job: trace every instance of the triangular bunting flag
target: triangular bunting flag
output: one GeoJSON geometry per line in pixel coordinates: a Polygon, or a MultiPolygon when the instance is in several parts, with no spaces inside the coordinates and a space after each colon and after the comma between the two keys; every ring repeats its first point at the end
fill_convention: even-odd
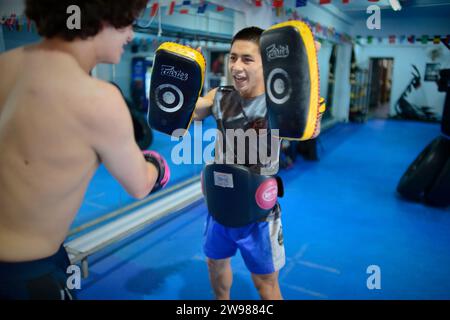
{"type": "Polygon", "coordinates": [[[273,0],[273,4],[272,2],[274,8],[282,8],[283,6],[283,0],[273,0]]]}
{"type": "Polygon", "coordinates": [[[201,2],[199,7],[198,8],[197,13],[200,14],[204,14],[206,10],[208,4],[207,3],[203,1],[204,2],[201,2]]]}
{"type": "Polygon", "coordinates": [[[436,44],[440,44],[441,40],[440,36],[435,36],[433,40],[433,43],[436,44]]]}
{"type": "Polygon", "coordinates": [[[158,2],[154,2],[156,3],[153,3],[151,10],[150,16],[153,17],[155,16],[158,11],[159,7],[159,3],[158,2]]]}
{"type": "Polygon", "coordinates": [[[429,35],[423,35],[421,38],[421,43],[423,44],[427,44],[429,39],[428,36],[429,35]]]}
{"type": "Polygon", "coordinates": [[[176,1],[171,1],[169,6],[168,9],[167,13],[168,15],[172,15],[174,12],[176,1]]]}

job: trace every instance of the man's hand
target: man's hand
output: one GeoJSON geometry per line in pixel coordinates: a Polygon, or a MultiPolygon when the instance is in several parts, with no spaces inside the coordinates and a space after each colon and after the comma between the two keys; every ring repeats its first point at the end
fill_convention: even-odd
{"type": "Polygon", "coordinates": [[[319,52],[321,48],[321,43],[317,41],[315,41],[315,43],[316,51],[319,52]]]}
{"type": "Polygon", "coordinates": [[[158,171],[158,177],[153,188],[151,192],[155,192],[165,187],[170,179],[170,169],[165,159],[158,153],[154,151],[144,151],[143,154],[147,162],[148,162],[154,165],[158,171]]]}
{"type": "Polygon", "coordinates": [[[201,121],[210,115],[211,115],[212,111],[212,107],[214,102],[214,98],[217,91],[217,88],[210,90],[204,97],[199,97],[198,101],[197,99],[196,107],[194,111],[194,117],[193,119],[197,121],[201,121]]]}

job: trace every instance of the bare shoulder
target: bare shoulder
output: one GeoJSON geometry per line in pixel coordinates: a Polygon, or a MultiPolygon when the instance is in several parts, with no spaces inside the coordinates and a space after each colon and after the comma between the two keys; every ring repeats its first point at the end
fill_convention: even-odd
{"type": "Polygon", "coordinates": [[[23,48],[20,48],[9,51],[0,54],[0,70],[3,70],[0,74],[0,79],[11,79],[11,77],[15,77],[18,71],[18,68],[22,65],[24,49],[23,48]]]}
{"type": "Polygon", "coordinates": [[[0,54],[0,64],[6,65],[5,64],[11,61],[15,61],[22,56],[24,51],[24,47],[21,47],[16,49],[7,51],[0,54]]]}
{"type": "Polygon", "coordinates": [[[89,87],[89,93],[85,98],[83,110],[84,121],[90,130],[100,131],[101,130],[119,130],[125,126],[128,126],[131,120],[127,106],[119,89],[113,85],[104,81],[92,78],[86,81],[85,86],[89,87]]]}
{"type": "Polygon", "coordinates": [[[117,87],[107,82],[95,79],[92,79],[92,86],[95,91],[95,99],[94,103],[101,113],[104,112],[113,116],[119,115],[128,110],[128,108],[125,102],[122,94],[117,87]]]}

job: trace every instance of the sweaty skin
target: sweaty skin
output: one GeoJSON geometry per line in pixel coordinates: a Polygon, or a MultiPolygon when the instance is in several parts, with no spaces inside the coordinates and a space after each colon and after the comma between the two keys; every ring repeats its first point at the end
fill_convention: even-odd
{"type": "Polygon", "coordinates": [[[89,76],[89,70],[101,61],[112,63],[119,62],[124,46],[132,37],[129,31],[120,33],[110,28],[98,37],[108,37],[109,42],[101,41],[102,45],[85,43],[67,45],[62,42],[45,41],[41,44],[20,48],[0,55],[0,145],[0,262],[15,262],[35,260],[50,256],[56,252],[65,239],[70,226],[80,207],[88,185],[99,164],[103,162],[108,170],[133,197],[140,198],[146,196],[153,186],[157,177],[157,171],[154,166],[146,163],[134,139],[131,117],[122,96],[114,86],[89,76]]]}

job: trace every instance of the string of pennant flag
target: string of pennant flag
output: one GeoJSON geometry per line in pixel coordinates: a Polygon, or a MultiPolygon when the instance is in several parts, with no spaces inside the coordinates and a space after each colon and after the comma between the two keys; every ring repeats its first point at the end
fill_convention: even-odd
{"type": "MultiPolygon", "coordinates": [[[[167,5],[166,15],[173,15],[176,11],[180,14],[205,14],[208,8],[214,7],[216,12],[221,12],[225,10],[225,7],[218,5],[212,5],[205,0],[193,1],[187,0],[177,1],[174,0],[163,3],[167,5]]],[[[161,7],[161,1],[152,1],[151,5],[150,16],[153,17],[157,14],[161,7]]]]}
{"type": "MultiPolygon", "coordinates": [[[[327,4],[331,4],[332,2],[332,0],[319,0],[319,4],[322,5],[327,4]]],[[[339,0],[344,4],[346,4],[350,3],[350,0],[339,0]]],[[[367,0],[367,2],[371,2],[373,3],[381,1],[379,0],[367,0]]],[[[335,2],[339,2],[340,1],[338,0],[335,2]]],[[[297,1],[301,1],[303,0],[299,0],[297,1]]],[[[305,2],[307,1],[305,0],[304,0],[305,2]]],[[[358,1],[362,1],[360,0],[358,0],[358,1]]],[[[357,1],[355,0],[353,0],[355,1],[357,1]]]]}
{"type": "MultiPolygon", "coordinates": [[[[450,35],[437,35],[433,36],[425,35],[418,36],[412,35],[402,35],[400,36],[392,35],[388,37],[388,44],[413,44],[417,43],[424,44],[428,44],[430,41],[434,44],[439,44],[441,43],[446,44],[450,44],[450,35]]],[[[378,43],[383,43],[385,38],[381,37],[369,36],[364,37],[362,36],[356,36],[356,42],[360,44],[364,42],[369,45],[374,44],[378,41],[378,43]]]]}
{"type": "MultiPolygon", "coordinates": [[[[272,6],[275,8],[280,8],[284,7],[284,0],[272,0],[272,6]]],[[[302,7],[307,5],[308,0],[296,0],[295,3],[295,7],[302,7]]],[[[319,4],[322,5],[331,4],[333,0],[319,0],[319,4]]],[[[263,0],[254,0],[255,4],[257,7],[261,7],[262,5],[263,0]]],[[[344,4],[349,4],[351,0],[335,0],[335,2],[340,2],[344,4]]],[[[379,0],[366,0],[366,1],[374,3],[381,1],[379,0]]],[[[360,0],[356,0],[360,2],[362,1],[360,0]]]]}
{"type": "MultiPolygon", "coordinates": [[[[384,42],[386,38],[371,36],[359,36],[353,37],[347,34],[336,31],[334,27],[326,26],[300,15],[297,11],[299,7],[307,6],[307,0],[295,0],[295,8],[285,6],[284,0],[273,0],[270,2],[277,15],[280,19],[293,20],[299,20],[308,24],[315,35],[320,39],[326,39],[344,43],[351,43],[355,41],[360,44],[375,44],[377,39],[379,44],[384,42]]],[[[166,15],[172,15],[176,12],[180,14],[205,14],[207,10],[212,8],[217,12],[223,12],[225,8],[219,5],[210,3],[204,0],[197,0],[193,1],[187,0],[171,0],[165,1],[157,0],[149,1],[149,14],[152,18],[158,14],[162,7],[166,7],[166,15]]],[[[426,35],[400,35],[402,36],[392,35],[387,38],[389,44],[403,44],[407,43],[412,44],[418,43],[423,44],[427,44],[430,42],[437,44],[441,43],[448,44],[450,40],[450,35],[436,35],[432,36],[426,35]]],[[[5,26],[8,30],[22,32],[20,31],[36,32],[35,23],[23,15],[18,15],[12,13],[8,16],[3,15],[0,19],[0,25],[5,26]]],[[[252,0],[253,5],[257,7],[262,7],[264,0],[252,0]]],[[[318,4],[330,4],[332,0],[320,0],[318,4]]],[[[335,0],[347,4],[351,0],[335,0]]],[[[365,0],[369,2],[377,2],[380,0],[365,0]]]]}
{"type": "Polygon", "coordinates": [[[14,13],[13,13],[8,16],[4,16],[0,17],[0,26],[5,26],[8,30],[13,31],[23,31],[25,30],[29,32],[33,32],[36,31],[35,23],[34,22],[23,15],[19,16],[14,13]]]}

